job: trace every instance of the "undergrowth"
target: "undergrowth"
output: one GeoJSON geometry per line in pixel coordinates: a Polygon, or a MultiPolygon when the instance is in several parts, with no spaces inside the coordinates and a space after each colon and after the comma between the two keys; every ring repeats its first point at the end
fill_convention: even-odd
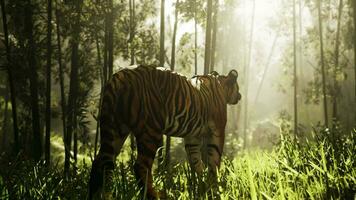
{"type": "MultiPolygon", "coordinates": [[[[232,159],[224,158],[218,177],[218,183],[213,186],[208,184],[208,176],[197,177],[190,169],[186,163],[177,164],[164,170],[155,167],[154,179],[156,188],[166,193],[168,199],[207,199],[213,195],[222,199],[332,199],[356,199],[356,149],[355,132],[344,134],[326,129],[313,130],[311,138],[300,140],[289,134],[281,134],[280,142],[272,152],[260,151],[240,152],[232,159]]],[[[64,178],[61,164],[47,167],[42,163],[33,163],[29,161],[25,161],[20,157],[9,159],[6,155],[2,155],[0,169],[0,199],[86,199],[87,185],[91,165],[86,164],[82,165],[68,178],[64,178]]],[[[141,199],[139,190],[132,172],[132,166],[126,162],[119,161],[114,172],[112,194],[115,199],[141,199]]]]}

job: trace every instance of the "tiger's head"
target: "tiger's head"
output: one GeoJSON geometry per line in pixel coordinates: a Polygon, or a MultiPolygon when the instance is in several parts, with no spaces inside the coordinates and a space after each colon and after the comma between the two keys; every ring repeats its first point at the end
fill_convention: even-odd
{"type": "Polygon", "coordinates": [[[239,73],[235,70],[231,70],[228,74],[227,76],[219,75],[218,73],[214,71],[210,73],[213,76],[217,77],[222,86],[224,91],[225,99],[227,100],[227,104],[233,105],[237,104],[240,99],[241,99],[241,95],[239,91],[239,86],[237,82],[238,74],[239,73]]]}

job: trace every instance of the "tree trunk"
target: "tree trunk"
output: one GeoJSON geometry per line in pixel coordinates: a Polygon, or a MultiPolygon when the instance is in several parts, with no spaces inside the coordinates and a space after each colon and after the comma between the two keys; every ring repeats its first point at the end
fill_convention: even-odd
{"type": "Polygon", "coordinates": [[[194,74],[197,75],[198,66],[196,65],[198,65],[197,60],[197,49],[198,51],[197,46],[197,4],[196,6],[197,0],[194,0],[194,10],[195,8],[194,13],[194,63],[195,67],[194,70],[195,68],[194,74]]]}
{"type": "MultiPolygon", "coordinates": [[[[243,50],[242,61],[243,69],[242,74],[244,75],[246,74],[247,66],[247,22],[246,24],[247,18],[246,13],[243,14],[242,27],[242,40],[243,50]]],[[[241,135],[243,135],[239,137],[242,138],[243,142],[243,146],[245,149],[246,139],[245,122],[242,125],[242,121],[246,121],[244,116],[243,120],[240,120],[240,127],[244,127],[245,128],[241,131],[241,135]]],[[[240,104],[240,108],[244,111],[240,111],[240,116],[243,116],[245,108],[245,105],[243,100],[243,104],[240,104]]],[[[243,92],[245,92],[246,87],[245,88],[246,78],[247,77],[243,76],[243,84],[244,86],[242,88],[243,92]]],[[[245,0],[242,2],[242,6],[243,10],[246,10],[246,0],[245,0]]],[[[245,93],[243,94],[245,97],[245,93]]]]}
{"type": "Polygon", "coordinates": [[[68,146],[66,142],[67,140],[67,136],[66,113],[67,115],[66,108],[66,100],[64,88],[64,71],[63,69],[64,67],[62,63],[62,55],[61,44],[59,19],[60,19],[59,15],[58,4],[56,0],[56,12],[55,10],[56,18],[56,23],[57,43],[58,58],[59,72],[60,88],[61,100],[62,118],[63,136],[63,140],[65,151],[65,159],[66,161],[70,159],[70,146],[68,146]]]}
{"type": "Polygon", "coordinates": [[[343,2],[343,0],[340,0],[339,3],[338,13],[337,26],[336,36],[335,49],[335,64],[333,76],[334,85],[333,92],[333,121],[337,122],[339,119],[338,120],[337,105],[337,100],[339,93],[339,88],[337,80],[337,73],[339,66],[339,55],[340,37],[341,21],[343,2]]]}
{"type": "MultiPolygon", "coordinates": [[[[207,0],[207,14],[206,29],[205,44],[204,63],[204,73],[205,75],[209,73],[210,68],[211,54],[211,42],[212,44],[211,38],[212,28],[211,30],[212,20],[212,0],[207,0]]],[[[203,137],[202,146],[201,148],[202,160],[206,166],[208,163],[207,142],[207,137],[203,137]]]]}
{"type": "MultiPolygon", "coordinates": [[[[299,0],[299,35],[298,33],[299,41],[299,47],[298,45],[299,51],[299,67],[298,65],[300,75],[298,76],[302,79],[304,79],[303,60],[303,53],[302,48],[303,50],[302,30],[303,32],[302,25],[303,20],[302,11],[303,9],[302,4],[302,0],[299,0]]],[[[308,110],[307,106],[309,106],[304,104],[305,107],[301,110],[305,110],[305,113],[306,115],[305,119],[308,123],[310,120],[309,108],[308,110]]],[[[303,98],[307,98],[305,96],[301,95],[300,97],[300,101],[303,102],[303,98]]],[[[300,84],[300,88],[303,88],[303,86],[301,82],[300,84]]],[[[301,105],[303,105],[302,103],[301,105]]]]}
{"type": "Polygon", "coordinates": [[[160,67],[164,67],[165,59],[165,49],[164,45],[165,35],[165,29],[164,25],[165,17],[165,0],[161,0],[161,5],[160,28],[160,57],[159,55],[160,61],[160,67]]]}
{"type": "MultiPolygon", "coordinates": [[[[96,155],[97,151],[97,147],[100,131],[100,119],[101,111],[100,109],[102,100],[103,92],[103,88],[108,79],[110,78],[113,73],[113,50],[114,36],[113,38],[114,32],[114,19],[113,4],[113,0],[109,0],[108,2],[106,11],[105,16],[104,40],[104,55],[103,73],[102,84],[99,103],[99,109],[97,117],[97,125],[94,148],[94,158],[96,155]]],[[[97,38],[96,44],[97,43],[98,60],[101,64],[100,52],[100,49],[98,40],[97,38]]]]}
{"type": "Polygon", "coordinates": [[[130,64],[133,65],[135,64],[135,50],[133,42],[134,41],[135,33],[135,0],[130,0],[130,64]]]}
{"type": "Polygon", "coordinates": [[[261,82],[259,83],[256,95],[254,102],[255,103],[252,105],[256,105],[261,91],[263,84],[264,86],[264,81],[270,65],[270,61],[271,62],[274,51],[279,35],[279,31],[280,32],[279,30],[275,37],[269,54],[264,70],[262,76],[261,82]]]}
{"type": "Polygon", "coordinates": [[[7,135],[7,131],[6,133],[7,129],[8,125],[7,126],[8,122],[8,99],[9,101],[8,92],[8,88],[6,88],[5,101],[4,115],[2,131],[2,141],[1,146],[2,148],[0,150],[2,150],[4,152],[6,149],[7,135]]]}
{"type": "Polygon", "coordinates": [[[47,26],[47,69],[46,73],[47,71],[46,77],[47,75],[46,94],[46,119],[45,148],[45,159],[48,166],[50,163],[50,140],[51,120],[51,68],[52,62],[51,64],[52,48],[51,42],[52,40],[52,0],[47,0],[48,2],[47,15],[48,13],[47,26]]]}
{"type": "MultiPolygon", "coordinates": [[[[318,11],[319,29],[320,45],[321,61],[322,79],[323,98],[324,106],[324,114],[325,126],[328,127],[328,117],[327,108],[326,89],[326,78],[324,60],[323,41],[322,26],[321,5],[321,1],[323,0],[318,0],[318,11]]],[[[328,177],[326,172],[325,171],[325,175],[326,195],[327,199],[329,199],[331,198],[329,186],[329,182],[328,177]]]]}
{"type": "Polygon", "coordinates": [[[248,94],[249,90],[248,91],[249,77],[249,71],[251,60],[252,48],[254,31],[254,27],[255,9],[255,0],[253,0],[253,6],[250,31],[249,49],[248,52],[247,63],[245,67],[245,79],[244,84],[245,82],[245,89],[244,87],[245,93],[245,103],[244,108],[245,106],[244,113],[244,148],[248,147],[247,146],[247,130],[249,125],[248,124],[248,102],[249,98],[248,94]]]}
{"type": "MultiPolygon", "coordinates": [[[[176,0],[175,9],[175,17],[173,33],[172,44],[171,61],[171,71],[174,71],[175,69],[175,59],[176,41],[176,37],[178,22],[178,9],[179,0],[176,0]]],[[[166,166],[168,166],[170,162],[170,153],[171,143],[171,139],[168,135],[167,137],[166,142],[166,156],[165,160],[166,162],[166,166]]]]}
{"type": "MultiPolygon", "coordinates": [[[[135,33],[135,0],[130,0],[129,2],[130,20],[130,36],[129,40],[130,48],[130,65],[134,65],[135,63],[135,51],[133,41],[134,41],[135,33]]],[[[135,153],[134,153],[136,150],[136,142],[135,138],[133,134],[130,134],[130,144],[131,152],[130,157],[131,155],[131,160],[134,161],[135,159],[135,153]]]]}
{"type": "MultiPolygon", "coordinates": [[[[81,1],[75,2],[76,10],[75,8],[76,14],[74,21],[73,28],[73,33],[71,41],[71,47],[72,51],[71,56],[71,65],[70,84],[70,88],[69,92],[67,116],[68,116],[67,133],[67,138],[66,145],[68,145],[70,151],[72,140],[72,133],[74,137],[74,145],[73,149],[74,159],[75,164],[77,160],[77,129],[76,131],[77,125],[77,96],[79,88],[79,79],[78,75],[79,67],[79,55],[78,57],[79,45],[80,21],[81,1]]],[[[70,156],[69,154],[66,161],[65,159],[65,170],[68,176],[70,165],[70,156]]]]}
{"type": "Polygon", "coordinates": [[[175,17],[173,33],[172,43],[171,60],[171,71],[174,71],[175,69],[175,58],[176,42],[176,38],[178,23],[178,9],[177,9],[179,2],[179,0],[176,0],[175,17]]]}
{"type": "MultiPolygon", "coordinates": [[[[355,88],[354,87],[355,91],[355,104],[356,105],[356,39],[355,40],[356,36],[356,1],[350,1],[352,2],[353,10],[353,14],[354,30],[354,68],[355,88]]],[[[354,114],[355,120],[354,124],[356,127],[356,106],[355,105],[355,111],[354,114]]]]}
{"type": "Polygon", "coordinates": [[[323,43],[323,33],[321,8],[321,0],[318,0],[318,12],[319,30],[320,47],[321,61],[322,80],[322,88],[323,98],[324,114],[324,118],[325,126],[328,127],[328,112],[327,108],[326,89],[326,77],[324,56],[323,43]]]}
{"type": "Polygon", "coordinates": [[[298,87],[297,78],[297,52],[296,39],[297,41],[296,34],[296,0],[293,0],[293,76],[294,94],[294,135],[295,139],[297,137],[298,129],[298,110],[297,91],[297,85],[298,87]]]}
{"type": "Polygon", "coordinates": [[[109,12],[106,14],[108,15],[107,17],[108,35],[108,70],[109,70],[108,74],[108,78],[110,78],[113,73],[113,42],[114,22],[114,18],[113,13],[114,15],[113,8],[113,0],[110,0],[108,1],[109,5],[109,12]]]}
{"type": "Polygon", "coordinates": [[[37,67],[36,54],[35,56],[36,49],[36,45],[33,36],[33,9],[30,1],[29,0],[26,6],[25,4],[25,11],[24,15],[25,19],[25,31],[27,36],[28,42],[27,53],[27,57],[29,68],[31,101],[32,115],[32,121],[33,141],[32,146],[33,144],[33,157],[35,161],[39,161],[42,155],[42,135],[40,125],[40,119],[38,95],[38,82],[37,67]]]}
{"type": "Polygon", "coordinates": [[[11,57],[11,52],[9,44],[9,39],[7,25],[7,18],[5,8],[5,4],[4,0],[1,0],[1,4],[2,18],[4,34],[4,39],[6,51],[7,66],[6,68],[8,75],[9,84],[10,94],[12,109],[13,129],[14,137],[14,150],[17,155],[19,152],[20,147],[19,142],[19,135],[17,123],[17,111],[16,96],[14,84],[12,68],[11,57]]]}
{"type": "Polygon", "coordinates": [[[103,59],[104,57],[103,62],[103,70],[104,82],[105,84],[108,79],[108,27],[106,22],[105,21],[104,34],[104,46],[103,59]]]}
{"type": "MultiPolygon", "coordinates": [[[[160,23],[160,46],[159,65],[160,67],[164,67],[165,59],[165,52],[164,43],[165,29],[164,25],[165,17],[165,0],[161,0],[161,4],[160,23]]],[[[163,156],[163,148],[158,151],[158,161],[159,165],[163,164],[164,159],[163,156]]],[[[163,144],[162,145],[163,147],[163,144]]]]}
{"type": "Polygon", "coordinates": [[[212,34],[213,32],[212,39],[211,57],[210,68],[210,72],[213,71],[214,71],[215,67],[216,49],[217,29],[218,30],[217,26],[218,8],[219,8],[218,1],[215,1],[214,4],[214,8],[213,23],[213,27],[212,34]]]}
{"type": "Polygon", "coordinates": [[[211,36],[212,14],[212,0],[207,0],[207,19],[206,23],[207,23],[206,27],[205,46],[204,65],[204,74],[208,74],[209,73],[211,57],[211,36]]]}
{"type": "MultiPolygon", "coordinates": [[[[99,67],[100,77],[101,87],[99,103],[98,114],[96,120],[96,132],[94,146],[94,159],[97,154],[97,149],[98,141],[100,133],[100,124],[101,106],[103,93],[103,89],[105,81],[104,78],[103,73],[101,67],[99,67]]],[[[96,39],[95,37],[96,43],[97,52],[98,60],[98,66],[102,66],[101,55],[99,39],[98,35],[96,33],[96,39]]]]}

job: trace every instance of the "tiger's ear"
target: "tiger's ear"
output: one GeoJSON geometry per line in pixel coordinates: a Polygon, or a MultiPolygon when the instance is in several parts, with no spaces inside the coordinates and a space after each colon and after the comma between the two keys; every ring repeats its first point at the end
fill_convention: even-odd
{"type": "Polygon", "coordinates": [[[228,83],[233,84],[236,82],[238,76],[238,72],[236,70],[232,70],[228,73],[227,78],[228,83]]]}
{"type": "Polygon", "coordinates": [[[213,76],[219,76],[219,73],[215,71],[211,71],[210,74],[213,76]]]}

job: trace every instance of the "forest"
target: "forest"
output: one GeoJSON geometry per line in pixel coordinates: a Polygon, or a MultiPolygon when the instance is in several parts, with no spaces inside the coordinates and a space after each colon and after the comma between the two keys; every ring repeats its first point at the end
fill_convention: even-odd
{"type": "MultiPolygon", "coordinates": [[[[163,136],[163,145],[157,150],[152,169],[154,188],[164,194],[158,199],[253,199],[356,199],[356,0],[108,0],[0,0],[1,11],[0,34],[0,199],[87,199],[92,164],[101,149],[101,136],[100,117],[111,113],[103,113],[101,108],[105,85],[110,83],[114,74],[135,65],[148,65],[167,69],[190,79],[198,75],[222,77],[236,71],[238,75],[237,81],[242,98],[236,105],[227,105],[223,150],[220,166],[212,181],[208,168],[198,175],[189,164],[183,138],[163,136]]],[[[111,184],[106,189],[110,196],[102,196],[103,199],[146,199],[147,184],[140,188],[134,173],[135,162],[139,148],[132,133],[123,145],[121,152],[114,161],[111,184]]],[[[203,157],[207,155],[207,145],[203,137],[201,152],[203,157]]]]}

